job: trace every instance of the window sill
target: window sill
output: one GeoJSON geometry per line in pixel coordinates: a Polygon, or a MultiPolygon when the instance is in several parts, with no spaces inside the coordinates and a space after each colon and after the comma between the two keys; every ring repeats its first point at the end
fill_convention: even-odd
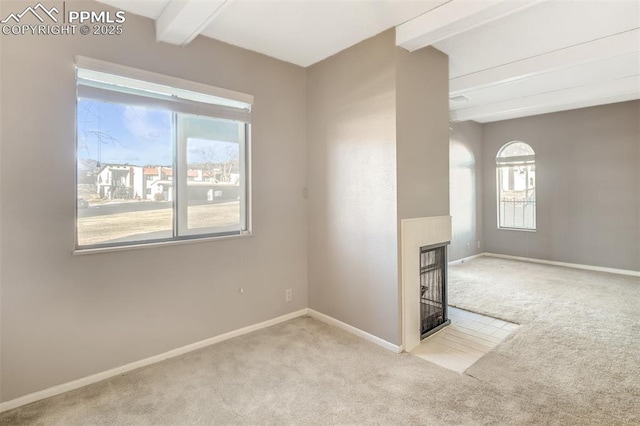
{"type": "Polygon", "coordinates": [[[254,233],[250,232],[233,235],[217,236],[166,241],[153,242],[110,247],[89,248],[83,249],[75,249],[71,252],[73,256],[78,256],[102,253],[122,251],[145,249],[150,249],[154,248],[188,244],[201,243],[231,239],[252,237],[254,233]]]}

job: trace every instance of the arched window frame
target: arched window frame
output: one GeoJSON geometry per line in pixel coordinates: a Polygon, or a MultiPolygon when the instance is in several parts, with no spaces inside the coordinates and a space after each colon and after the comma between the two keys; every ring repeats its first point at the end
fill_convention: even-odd
{"type": "Polygon", "coordinates": [[[497,219],[498,229],[529,231],[537,231],[536,217],[535,152],[530,145],[523,141],[515,140],[507,143],[501,147],[496,156],[497,219]],[[523,155],[509,155],[508,150],[515,144],[520,144],[525,152],[523,155]],[[517,190],[514,184],[516,171],[518,175],[525,175],[520,179],[521,189],[517,190]],[[509,176],[509,180],[505,185],[504,176],[509,176]]]}

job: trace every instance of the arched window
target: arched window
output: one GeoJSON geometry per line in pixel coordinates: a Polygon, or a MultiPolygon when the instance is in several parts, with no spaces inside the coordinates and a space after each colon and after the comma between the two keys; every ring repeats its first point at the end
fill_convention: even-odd
{"type": "Polygon", "coordinates": [[[504,145],[499,151],[496,157],[498,211],[498,228],[508,229],[531,230],[536,230],[535,151],[527,144],[520,141],[513,141],[504,145]]]}

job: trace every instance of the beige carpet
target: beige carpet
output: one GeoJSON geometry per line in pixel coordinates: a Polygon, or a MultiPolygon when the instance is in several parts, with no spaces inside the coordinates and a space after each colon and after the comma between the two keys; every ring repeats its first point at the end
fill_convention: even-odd
{"type": "Polygon", "coordinates": [[[640,279],[487,258],[483,258],[451,268],[450,301],[454,305],[523,324],[516,332],[462,375],[406,354],[396,355],[340,330],[307,318],[300,318],[52,398],[2,414],[0,420],[2,425],[68,425],[315,424],[426,424],[430,425],[527,424],[638,424],[640,420],[640,329],[640,279]]]}
{"type": "Polygon", "coordinates": [[[485,257],[451,268],[450,302],[460,308],[487,314],[522,324],[516,335],[495,349],[465,372],[484,382],[493,384],[502,390],[524,396],[534,403],[557,407],[583,417],[586,422],[593,424],[627,423],[640,425],[640,278],[485,257]]]}

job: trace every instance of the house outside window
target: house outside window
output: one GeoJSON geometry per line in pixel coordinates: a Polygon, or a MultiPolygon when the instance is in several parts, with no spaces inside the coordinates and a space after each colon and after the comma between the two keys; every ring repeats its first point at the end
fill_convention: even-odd
{"type": "Polygon", "coordinates": [[[204,238],[250,234],[249,193],[249,159],[251,108],[252,96],[82,57],[77,57],[76,193],[79,201],[76,216],[76,251],[204,238]],[[215,172],[220,179],[208,179],[215,172]]]}
{"type": "Polygon", "coordinates": [[[498,228],[503,229],[536,231],[536,183],[535,152],[527,143],[519,141],[513,141],[504,145],[499,151],[496,158],[498,228]]]}

